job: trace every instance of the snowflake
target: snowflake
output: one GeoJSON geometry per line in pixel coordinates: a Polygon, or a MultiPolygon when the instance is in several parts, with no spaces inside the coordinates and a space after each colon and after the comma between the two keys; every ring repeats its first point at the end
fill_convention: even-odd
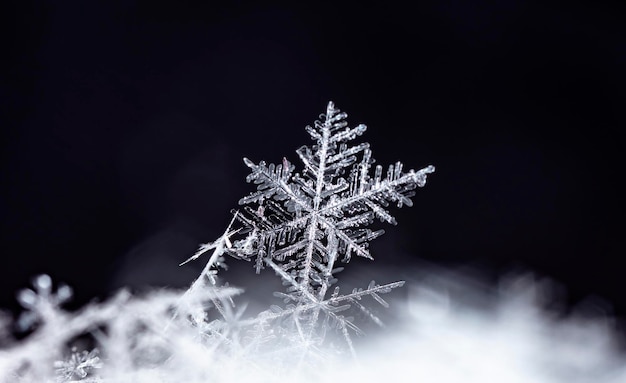
{"type": "Polygon", "coordinates": [[[214,266],[219,266],[225,253],[244,260],[254,260],[256,272],[268,266],[279,276],[287,287],[286,291],[276,293],[288,306],[262,313],[258,318],[264,321],[290,317],[302,341],[309,342],[315,337],[324,338],[314,332],[320,329],[322,334],[331,328],[336,328],[342,333],[349,347],[353,351],[349,330],[360,334],[360,329],[341,313],[355,306],[379,325],[381,320],[359,302],[368,295],[384,306],[389,305],[379,296],[403,285],[403,281],[380,285],[373,280],[366,289],[354,289],[350,294],[340,294],[339,287],[329,290],[337,280],[334,275],[343,268],[336,267],[337,261],[348,263],[353,255],[373,259],[368,249],[369,242],[383,234],[383,230],[374,231],[368,227],[376,217],[386,223],[396,224],[395,219],[386,208],[391,201],[399,207],[412,205],[413,189],[425,185],[427,175],[435,171],[431,165],[418,171],[403,172],[402,162],[389,166],[383,178],[383,166],[377,165],[371,177],[370,170],[374,162],[368,142],[349,146],[350,142],[364,133],[367,127],[362,124],[350,129],[346,121],[347,114],[340,112],[331,101],[321,119],[305,128],[316,144],[299,148],[297,153],[304,167],[301,173],[295,173],[295,166],[285,158],[278,164],[255,163],[244,157],[244,162],[252,170],[246,180],[258,185],[257,190],[239,201],[243,208],[234,212],[233,220],[224,234],[217,242],[203,245],[195,255],[188,260],[195,259],[208,250],[215,250],[203,273],[210,279],[216,271],[214,266]],[[319,327],[320,313],[323,313],[323,324],[319,327]],[[234,221],[240,226],[233,229],[234,221]]]}
{"type": "Polygon", "coordinates": [[[84,381],[93,370],[101,368],[102,364],[98,355],[99,351],[95,349],[91,351],[86,351],[78,352],[76,348],[72,348],[72,354],[67,360],[54,362],[54,366],[56,370],[58,381],[62,382],[79,381],[84,381]]]}
{"type": "Polygon", "coordinates": [[[34,289],[24,289],[19,292],[17,297],[19,302],[26,310],[21,315],[18,321],[18,328],[23,331],[27,330],[34,326],[38,321],[49,322],[56,318],[62,304],[69,300],[72,295],[72,289],[66,285],[61,285],[56,292],[53,292],[52,280],[50,276],[44,274],[36,277],[33,281],[33,285],[34,289]]]}

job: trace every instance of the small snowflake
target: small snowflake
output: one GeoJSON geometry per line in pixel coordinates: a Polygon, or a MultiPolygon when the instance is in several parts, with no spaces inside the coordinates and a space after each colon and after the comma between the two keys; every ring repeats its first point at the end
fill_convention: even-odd
{"type": "Polygon", "coordinates": [[[23,289],[18,293],[17,298],[21,305],[27,310],[20,317],[17,324],[19,329],[23,331],[30,329],[37,322],[43,320],[49,320],[54,317],[59,310],[60,306],[72,297],[72,289],[66,285],[61,285],[56,292],[53,291],[52,280],[48,275],[43,274],[36,277],[33,281],[34,290],[30,289],[23,289]]]}
{"type": "Polygon", "coordinates": [[[95,349],[89,352],[85,350],[80,352],[74,347],[71,355],[68,360],[55,362],[54,365],[57,375],[57,382],[68,382],[83,381],[94,369],[98,369],[102,367],[102,364],[98,355],[99,353],[97,349],[95,349]]]}

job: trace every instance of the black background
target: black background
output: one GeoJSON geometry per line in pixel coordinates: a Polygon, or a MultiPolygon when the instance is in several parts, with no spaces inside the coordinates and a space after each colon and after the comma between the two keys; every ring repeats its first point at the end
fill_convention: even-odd
{"type": "Polygon", "coordinates": [[[27,286],[32,276],[44,272],[75,287],[77,306],[95,297],[103,298],[122,285],[184,286],[193,280],[201,264],[178,267],[202,243],[216,238],[230,221],[229,210],[253,187],[245,183],[246,170],[241,157],[278,163],[285,156],[298,164],[294,149],[311,142],[303,127],[313,122],[329,100],[348,113],[351,124],[366,123],[370,129],[362,139],[371,143],[375,159],[385,165],[401,159],[409,169],[434,164],[438,170],[414,199],[415,207],[395,212],[400,224],[374,243],[373,252],[381,266],[424,261],[450,268],[471,267],[491,282],[511,270],[530,270],[563,283],[572,306],[599,297],[609,303],[596,305],[607,314],[626,315],[624,268],[619,265],[625,254],[623,169],[626,87],[626,8],[622,2],[484,1],[429,0],[408,6],[387,2],[246,3],[123,1],[12,1],[3,13],[2,98],[0,192],[0,307],[15,308],[14,291],[27,286]]]}

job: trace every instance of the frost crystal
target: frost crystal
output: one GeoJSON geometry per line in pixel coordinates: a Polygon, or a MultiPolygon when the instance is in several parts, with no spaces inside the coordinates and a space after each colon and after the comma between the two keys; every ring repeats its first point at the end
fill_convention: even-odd
{"type": "Polygon", "coordinates": [[[285,158],[278,164],[255,163],[244,157],[244,162],[252,170],[246,180],[258,185],[257,190],[239,201],[243,211],[234,211],[234,218],[240,227],[228,231],[216,244],[204,245],[193,258],[212,248],[216,248],[209,269],[223,252],[238,258],[254,261],[257,273],[265,267],[271,268],[282,280],[287,289],[276,294],[288,305],[284,308],[276,308],[259,316],[263,320],[289,318],[303,341],[309,342],[315,339],[322,341],[327,330],[335,328],[342,333],[349,347],[354,352],[348,330],[360,333],[359,328],[341,313],[355,306],[380,325],[380,320],[359,301],[368,295],[386,308],[387,303],[379,296],[403,285],[403,281],[381,285],[373,281],[364,289],[354,289],[350,294],[341,294],[339,287],[330,288],[337,281],[334,274],[342,270],[335,265],[340,261],[346,263],[350,261],[352,255],[373,259],[368,248],[369,242],[383,234],[383,230],[374,231],[368,227],[376,217],[382,222],[397,223],[386,208],[391,201],[399,207],[411,206],[415,188],[425,186],[427,174],[434,172],[434,166],[429,166],[418,171],[403,172],[403,165],[399,162],[389,166],[384,177],[382,165],[376,165],[372,176],[371,169],[374,162],[368,143],[350,144],[367,129],[363,124],[350,129],[346,121],[347,115],[339,110],[330,102],[325,113],[306,130],[315,142],[312,146],[303,146],[296,151],[305,168],[297,174],[294,165],[285,158]],[[235,234],[241,239],[231,239],[235,234]]]}
{"type": "Polygon", "coordinates": [[[67,360],[54,362],[54,363],[59,381],[64,382],[72,380],[84,380],[93,369],[98,369],[102,367],[102,364],[98,355],[98,350],[96,349],[90,352],[86,351],[79,352],[73,347],[71,356],[67,360]]]}

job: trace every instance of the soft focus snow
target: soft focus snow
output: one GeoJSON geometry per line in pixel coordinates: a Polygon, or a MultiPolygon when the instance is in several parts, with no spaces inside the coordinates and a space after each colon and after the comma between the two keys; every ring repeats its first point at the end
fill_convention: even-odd
{"type": "Polygon", "coordinates": [[[363,376],[364,381],[373,382],[392,377],[397,381],[460,382],[538,383],[567,382],[626,382],[626,359],[618,351],[615,331],[609,318],[584,319],[583,315],[556,319],[556,314],[540,308],[540,304],[549,299],[549,284],[537,282],[529,275],[508,279],[505,287],[489,296],[475,297],[471,286],[460,285],[455,281],[443,281],[455,285],[455,289],[466,289],[463,295],[452,298],[443,290],[436,290],[429,286],[413,285],[411,297],[401,309],[406,315],[399,325],[384,335],[378,336],[362,354],[361,364],[372,368],[348,372],[348,376],[363,376]]]}
{"type": "MultiPolygon", "coordinates": [[[[301,350],[277,349],[272,352],[254,353],[243,347],[227,354],[200,343],[196,332],[187,330],[172,334],[157,345],[166,358],[146,356],[145,351],[161,341],[152,336],[143,338],[146,347],[136,347],[125,357],[140,363],[108,363],[112,352],[129,353],[124,345],[106,343],[100,344],[102,366],[88,381],[120,382],[275,382],[279,381],[300,382],[336,381],[377,382],[385,381],[454,383],[458,382],[539,383],[626,383],[626,357],[618,350],[618,333],[611,318],[575,314],[565,315],[543,308],[554,301],[551,295],[551,283],[536,279],[530,274],[506,278],[498,289],[486,289],[474,280],[457,274],[420,270],[420,282],[407,283],[405,298],[392,299],[386,327],[371,331],[356,343],[358,359],[354,361],[349,353],[339,353],[334,349],[318,349],[304,360],[298,358],[301,350]]],[[[28,372],[23,380],[8,368],[19,356],[19,347],[13,346],[0,351],[0,382],[56,382],[55,374],[46,379],[29,380],[28,372]]],[[[144,298],[128,305],[154,316],[161,311],[150,309],[151,300],[173,299],[172,294],[155,291],[151,298],[144,298]]],[[[31,347],[29,360],[49,360],[51,351],[43,347],[31,347]]]]}

